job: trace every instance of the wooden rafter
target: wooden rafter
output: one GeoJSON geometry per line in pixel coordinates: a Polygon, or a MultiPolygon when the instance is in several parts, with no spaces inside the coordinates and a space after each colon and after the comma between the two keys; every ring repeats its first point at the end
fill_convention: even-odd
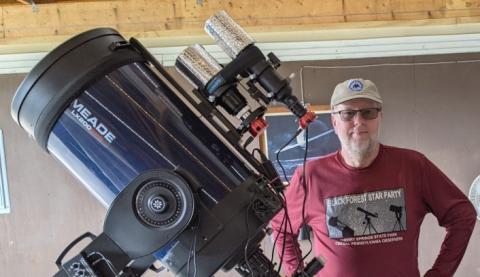
{"type": "MultiPolygon", "coordinates": [[[[412,26],[425,28],[423,35],[428,33],[429,26],[450,26],[444,31],[462,33],[464,29],[456,28],[469,23],[468,32],[479,32],[480,16],[480,0],[310,0],[285,1],[281,0],[263,1],[254,0],[232,1],[216,0],[204,1],[201,5],[191,0],[148,0],[70,1],[39,0],[35,2],[38,7],[36,12],[26,5],[8,5],[0,6],[0,47],[10,44],[43,42],[56,43],[83,31],[97,27],[114,27],[124,35],[148,39],[160,39],[171,45],[181,45],[188,39],[206,38],[203,28],[204,20],[219,10],[225,10],[238,22],[250,32],[255,32],[259,38],[270,41],[279,41],[277,34],[288,32],[292,40],[308,39],[312,36],[299,37],[301,33],[313,33],[320,31],[334,35],[343,34],[345,29],[352,30],[349,34],[355,36],[369,28],[395,30],[383,32],[387,34],[403,34],[399,28],[412,26]]],[[[18,0],[13,3],[23,3],[32,4],[28,0],[18,0]]],[[[436,27],[433,34],[441,34],[436,27]]],[[[319,35],[319,39],[329,39],[319,35]]]]}

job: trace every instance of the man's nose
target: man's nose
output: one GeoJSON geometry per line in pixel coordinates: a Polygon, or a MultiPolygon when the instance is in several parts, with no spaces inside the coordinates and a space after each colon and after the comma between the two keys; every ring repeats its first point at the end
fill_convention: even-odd
{"type": "Polygon", "coordinates": [[[361,116],[361,112],[359,111],[357,111],[354,116],[352,120],[355,125],[362,124],[366,123],[365,122],[365,119],[361,116]]]}

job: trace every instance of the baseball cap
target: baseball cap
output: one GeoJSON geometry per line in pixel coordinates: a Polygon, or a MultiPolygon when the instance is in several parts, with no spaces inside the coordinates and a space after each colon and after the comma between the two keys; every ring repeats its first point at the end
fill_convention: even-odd
{"type": "Polygon", "coordinates": [[[376,86],[372,81],[359,78],[355,79],[350,79],[338,84],[335,88],[331,98],[331,106],[332,108],[337,105],[346,101],[359,98],[364,98],[372,100],[379,103],[384,103],[380,95],[376,86]]]}

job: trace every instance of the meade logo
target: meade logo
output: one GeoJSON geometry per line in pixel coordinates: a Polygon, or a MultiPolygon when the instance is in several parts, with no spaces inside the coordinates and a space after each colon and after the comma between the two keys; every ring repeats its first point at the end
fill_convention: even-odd
{"type": "Polygon", "coordinates": [[[78,99],[74,99],[72,110],[71,112],[74,117],[88,130],[95,130],[99,134],[107,141],[111,143],[115,140],[116,136],[111,132],[109,130],[103,123],[99,122],[98,118],[92,115],[91,111],[78,101],[78,99]]]}

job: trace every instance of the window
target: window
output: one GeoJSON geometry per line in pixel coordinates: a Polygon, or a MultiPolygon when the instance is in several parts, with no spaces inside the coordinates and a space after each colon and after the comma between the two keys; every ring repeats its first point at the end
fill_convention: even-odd
{"type": "Polygon", "coordinates": [[[10,204],[8,188],[7,177],[6,166],[4,149],[3,134],[2,130],[0,128],[0,214],[10,213],[10,204]]]}

